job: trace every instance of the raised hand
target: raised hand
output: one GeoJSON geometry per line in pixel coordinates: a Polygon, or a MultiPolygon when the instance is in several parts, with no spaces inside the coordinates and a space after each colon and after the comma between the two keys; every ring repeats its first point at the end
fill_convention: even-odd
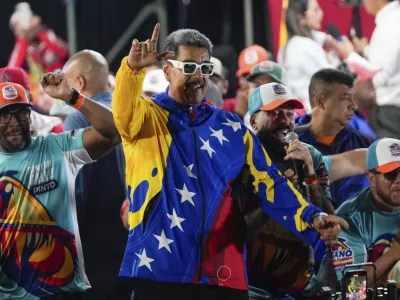
{"type": "Polygon", "coordinates": [[[71,99],[72,93],[72,89],[68,83],[66,77],[65,73],[47,73],[42,76],[40,84],[41,83],[44,91],[51,97],[57,99],[63,100],[67,102],[71,99]]]}
{"type": "Polygon", "coordinates": [[[128,58],[128,64],[131,69],[135,70],[139,70],[152,65],[159,61],[163,59],[169,58],[173,58],[175,56],[174,52],[157,53],[157,46],[160,30],[160,24],[156,24],[153,33],[151,40],[147,39],[145,42],[140,42],[136,39],[133,40],[131,49],[128,58]]]}

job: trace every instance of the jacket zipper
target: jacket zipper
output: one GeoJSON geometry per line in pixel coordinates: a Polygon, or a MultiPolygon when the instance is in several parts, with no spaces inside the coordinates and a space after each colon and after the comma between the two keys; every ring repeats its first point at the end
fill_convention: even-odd
{"type": "Polygon", "coordinates": [[[202,220],[200,236],[200,258],[199,263],[198,280],[198,284],[202,283],[203,266],[204,254],[204,250],[203,243],[205,227],[206,211],[206,200],[203,186],[201,182],[201,176],[200,172],[198,154],[198,150],[197,145],[198,147],[197,137],[194,129],[191,125],[191,117],[189,112],[189,123],[193,134],[195,151],[195,161],[196,169],[198,170],[198,174],[197,174],[200,191],[202,199],[202,206],[203,210],[202,215],[202,220]]]}

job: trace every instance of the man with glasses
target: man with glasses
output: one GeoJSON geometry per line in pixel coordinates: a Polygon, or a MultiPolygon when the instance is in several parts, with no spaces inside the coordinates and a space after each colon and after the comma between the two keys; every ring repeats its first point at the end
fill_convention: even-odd
{"type": "Polygon", "coordinates": [[[246,236],[244,218],[239,206],[246,200],[234,202],[230,196],[231,185],[240,186],[257,195],[253,199],[259,200],[263,209],[297,235],[310,243],[317,240],[317,230],[328,244],[334,243],[341,225],[346,226],[340,218],[321,214],[320,210],[304,199],[277,170],[257,139],[245,126],[237,116],[209,105],[204,97],[210,77],[213,73],[213,65],[210,61],[212,45],[209,39],[196,30],[184,29],[173,32],[165,40],[164,53],[158,54],[157,47],[160,25],[156,24],[151,40],[140,43],[135,39],[128,57],[123,60],[117,75],[112,107],[115,123],[122,137],[126,161],[126,173],[127,191],[130,203],[128,220],[129,234],[126,250],[121,267],[120,276],[134,279],[135,300],[152,299],[209,299],[248,299],[244,249],[246,236]],[[154,95],[151,99],[140,97],[146,68],[162,58],[164,74],[170,85],[166,92],[154,95]]]}
{"type": "MultiPolygon", "coordinates": [[[[338,280],[343,276],[341,272],[344,266],[360,263],[371,262],[375,264],[378,284],[382,285],[388,278],[400,282],[400,164],[400,140],[386,138],[375,141],[367,150],[367,174],[370,186],[359,193],[353,198],[344,203],[337,211],[337,215],[345,219],[349,224],[349,229],[341,231],[338,243],[332,247],[332,258],[338,280]]],[[[367,285],[372,286],[374,277],[372,268],[366,268],[368,281],[367,285]]],[[[330,266],[325,258],[319,275],[323,274],[324,269],[330,266]]]]}
{"type": "Polygon", "coordinates": [[[46,93],[57,99],[62,99],[75,108],[80,110],[91,123],[93,127],[39,137],[31,137],[30,122],[31,107],[25,90],[21,85],[8,82],[0,84],[0,250],[0,299],[86,299],[85,292],[90,286],[84,271],[84,264],[77,222],[74,187],[76,175],[83,165],[99,158],[109,151],[121,141],[113,121],[111,111],[105,107],[87,98],[68,85],[65,74],[48,73],[43,76],[41,83],[46,93]]]}

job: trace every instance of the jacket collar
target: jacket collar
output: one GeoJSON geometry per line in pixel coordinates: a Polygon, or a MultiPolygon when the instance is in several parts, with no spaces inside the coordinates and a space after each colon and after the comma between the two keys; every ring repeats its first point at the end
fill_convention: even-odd
{"type": "Polygon", "coordinates": [[[161,107],[167,110],[172,114],[178,117],[183,120],[187,121],[189,125],[194,126],[199,125],[207,120],[211,116],[215,109],[216,108],[209,104],[206,98],[202,100],[201,104],[193,106],[184,105],[178,102],[172,98],[168,95],[168,87],[165,92],[157,94],[152,97],[152,100],[161,107]]]}
{"type": "MultiPolygon", "coordinates": [[[[348,140],[351,133],[353,129],[349,125],[344,128],[337,134],[333,143],[330,147],[338,147],[345,143],[348,140]]],[[[304,133],[301,138],[302,142],[308,143],[313,145],[317,144],[321,144],[320,143],[314,135],[310,132],[309,127],[304,133]]]]}

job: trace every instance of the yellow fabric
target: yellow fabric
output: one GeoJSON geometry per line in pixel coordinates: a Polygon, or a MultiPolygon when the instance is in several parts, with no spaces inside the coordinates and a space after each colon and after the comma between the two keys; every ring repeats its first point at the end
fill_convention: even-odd
{"type": "Polygon", "coordinates": [[[286,24],[286,13],[288,6],[289,0],[282,0],[282,4],[281,17],[280,25],[279,38],[280,36],[279,43],[279,48],[280,48],[284,47],[288,39],[288,34],[286,24]]]}
{"type": "Polygon", "coordinates": [[[116,77],[116,85],[113,96],[112,108],[115,124],[122,137],[122,141],[126,162],[126,182],[129,194],[128,197],[132,203],[135,201],[134,194],[140,185],[148,185],[147,193],[143,188],[140,191],[146,195],[140,209],[135,212],[129,212],[128,220],[130,229],[133,229],[142,223],[145,209],[148,204],[161,190],[169,149],[172,139],[167,127],[168,112],[152,102],[150,98],[145,99],[141,97],[143,81],[146,70],[142,70],[137,73],[131,70],[127,64],[127,58],[124,58],[116,77]],[[146,126],[142,125],[146,122],[146,126]]]}

